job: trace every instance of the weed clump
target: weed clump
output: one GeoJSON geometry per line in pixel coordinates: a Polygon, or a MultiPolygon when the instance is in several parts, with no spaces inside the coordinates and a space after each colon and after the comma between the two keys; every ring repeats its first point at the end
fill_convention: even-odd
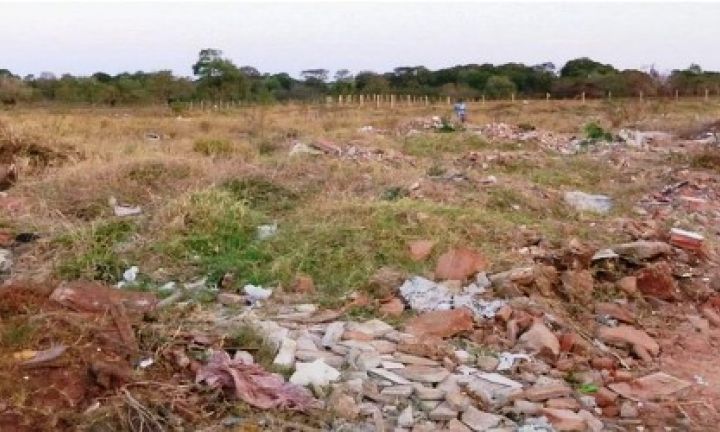
{"type": "Polygon", "coordinates": [[[597,141],[604,141],[608,142],[612,141],[613,137],[611,133],[603,129],[598,123],[594,122],[590,122],[584,126],[584,132],[587,139],[594,142],[597,141]]]}
{"type": "Polygon", "coordinates": [[[720,150],[714,149],[707,149],[693,156],[690,161],[691,166],[698,168],[702,168],[714,170],[720,172],[720,150]]]}
{"type": "Polygon", "coordinates": [[[276,212],[292,209],[296,205],[299,198],[298,194],[284,187],[265,179],[257,177],[251,178],[229,180],[222,184],[221,188],[227,191],[238,200],[246,202],[250,207],[261,211],[276,212]]]}
{"type": "Polygon", "coordinates": [[[233,145],[230,141],[222,139],[199,139],[194,142],[193,149],[196,152],[208,156],[216,157],[221,156],[227,156],[233,153],[235,149],[233,145]]]}

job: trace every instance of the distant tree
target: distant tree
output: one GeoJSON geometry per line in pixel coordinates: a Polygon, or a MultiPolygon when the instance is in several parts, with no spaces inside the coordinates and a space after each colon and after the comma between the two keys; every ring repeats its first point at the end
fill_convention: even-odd
{"type": "Polygon", "coordinates": [[[340,69],[336,71],[335,76],[334,75],[335,82],[347,82],[352,81],[353,77],[351,73],[348,69],[340,69]]]}
{"type": "Polygon", "coordinates": [[[199,57],[196,63],[192,66],[193,74],[201,78],[213,77],[219,75],[220,71],[218,67],[223,62],[221,50],[210,48],[200,50],[199,57]]]}
{"type": "Polygon", "coordinates": [[[107,84],[108,83],[112,81],[112,76],[106,73],[102,72],[97,72],[92,75],[93,79],[94,78],[99,82],[107,84]]]}
{"type": "Polygon", "coordinates": [[[586,57],[571,60],[566,63],[560,71],[560,77],[570,77],[587,78],[593,75],[601,75],[619,72],[611,65],[598,62],[586,57]]]}
{"type": "Polygon", "coordinates": [[[262,76],[258,69],[252,66],[243,66],[238,69],[245,75],[245,76],[254,78],[262,76]]]}
{"type": "Polygon", "coordinates": [[[222,100],[247,99],[250,94],[250,84],[245,74],[228,59],[222,58],[222,51],[208,48],[200,51],[198,60],[193,66],[193,72],[198,78],[198,96],[222,100]]]}
{"type": "Polygon", "coordinates": [[[516,90],[516,86],[512,80],[506,76],[500,75],[494,75],[489,77],[485,86],[485,91],[486,95],[492,98],[509,98],[516,90]]]}
{"type": "Polygon", "coordinates": [[[306,83],[311,84],[325,83],[328,79],[329,71],[325,69],[309,69],[301,71],[301,76],[305,79],[306,83]]]}
{"type": "Polygon", "coordinates": [[[362,71],[355,75],[355,85],[357,90],[364,93],[375,94],[385,94],[389,92],[390,86],[389,81],[383,76],[371,71],[362,71]]]}

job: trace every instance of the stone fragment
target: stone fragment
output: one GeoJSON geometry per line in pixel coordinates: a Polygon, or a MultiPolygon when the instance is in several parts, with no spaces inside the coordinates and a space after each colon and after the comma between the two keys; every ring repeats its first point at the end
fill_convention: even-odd
{"type": "Polygon", "coordinates": [[[445,402],[443,402],[430,412],[429,417],[431,420],[440,421],[448,421],[452,419],[456,419],[458,415],[458,412],[445,402]]]}
{"type": "Polygon", "coordinates": [[[635,402],[629,401],[622,401],[620,408],[620,418],[637,418],[639,414],[639,411],[635,402]]]}
{"type": "Polygon", "coordinates": [[[328,408],[338,416],[351,421],[357,419],[360,414],[360,408],[352,397],[339,391],[334,391],[328,400],[328,408]]]}
{"type": "Polygon", "coordinates": [[[370,335],[362,332],[356,331],[344,331],[342,335],[342,340],[352,340],[363,341],[367,342],[375,339],[370,335]]]}
{"type": "Polygon", "coordinates": [[[380,393],[381,395],[391,397],[407,398],[411,396],[415,391],[413,385],[393,385],[395,386],[385,387],[380,393]]]}
{"type": "Polygon", "coordinates": [[[565,294],[569,297],[571,301],[581,304],[590,304],[593,298],[594,282],[592,275],[588,270],[568,270],[562,274],[561,278],[562,284],[565,294]]]}
{"type": "Polygon", "coordinates": [[[452,408],[460,412],[462,412],[469,407],[471,402],[470,398],[466,395],[459,391],[455,391],[447,394],[445,400],[452,408]]]}
{"type": "Polygon", "coordinates": [[[576,414],[580,417],[584,419],[588,428],[589,432],[602,432],[604,427],[603,422],[593,415],[593,414],[586,410],[581,410],[576,414]]]}
{"type": "Polygon", "coordinates": [[[450,337],[462,332],[472,330],[474,325],[471,311],[465,308],[460,309],[442,310],[427,312],[411,319],[406,323],[405,330],[409,333],[420,338],[427,336],[450,337]]]}
{"type": "Polygon", "coordinates": [[[600,387],[597,392],[594,393],[595,402],[598,407],[604,407],[615,404],[618,394],[610,390],[606,387],[600,387]]]}
{"type": "Polygon", "coordinates": [[[410,257],[412,260],[417,262],[426,260],[429,257],[436,242],[429,240],[416,240],[408,242],[408,246],[410,257]]]}
{"type": "Polygon", "coordinates": [[[666,263],[660,262],[642,269],[636,274],[637,282],[637,289],[644,295],[654,297],[664,300],[675,300],[677,297],[677,283],[672,274],[672,268],[666,263]]]}
{"type": "Polygon", "coordinates": [[[542,404],[532,402],[522,399],[516,399],[513,403],[513,410],[518,413],[528,416],[533,416],[539,414],[542,408],[542,404]]]}
{"type": "Polygon", "coordinates": [[[495,371],[500,361],[496,357],[484,355],[481,355],[477,357],[476,363],[479,368],[485,371],[495,371]]]}
{"type": "Polygon", "coordinates": [[[404,303],[398,298],[395,297],[384,303],[379,307],[379,312],[384,315],[396,317],[401,315],[404,311],[405,307],[404,303]]]}
{"type": "Polygon", "coordinates": [[[367,351],[363,352],[357,352],[357,354],[354,358],[350,357],[353,360],[349,361],[356,366],[358,370],[365,371],[376,368],[381,364],[381,360],[380,356],[377,352],[371,351],[367,351]]]}
{"type": "Polygon", "coordinates": [[[381,366],[382,368],[391,370],[398,369],[402,369],[406,366],[402,363],[382,360],[381,362],[381,366]]]}
{"type": "Polygon", "coordinates": [[[397,361],[406,364],[414,365],[433,366],[439,366],[440,362],[428,358],[416,356],[399,352],[393,353],[393,358],[397,361]]]}
{"type": "Polygon", "coordinates": [[[323,347],[330,347],[334,345],[339,342],[345,330],[345,323],[341,321],[337,321],[329,324],[322,339],[321,343],[323,347]]]}
{"type": "Polygon", "coordinates": [[[375,368],[368,370],[370,374],[381,378],[397,384],[405,385],[412,384],[409,380],[391,371],[379,368],[375,368]]]}
{"type": "Polygon", "coordinates": [[[667,255],[671,253],[672,249],[670,245],[664,242],[640,240],[638,241],[617,245],[612,248],[615,252],[624,257],[632,258],[643,261],[658,257],[663,255],[667,255]]]}
{"type": "Polygon", "coordinates": [[[459,420],[455,419],[451,419],[447,424],[445,431],[450,432],[472,432],[472,430],[459,420]]]}
{"type": "Polygon", "coordinates": [[[476,251],[465,247],[450,250],[439,257],[435,271],[435,275],[438,279],[449,280],[465,280],[479,271],[484,270],[487,266],[487,261],[483,255],[476,251]]]}
{"type": "Polygon", "coordinates": [[[438,388],[428,387],[421,384],[415,384],[414,389],[416,394],[419,399],[424,400],[440,400],[444,398],[446,393],[444,390],[438,388]]]}
{"type": "Polygon", "coordinates": [[[472,430],[476,432],[486,431],[499,425],[503,421],[503,417],[498,415],[481,411],[473,407],[468,407],[463,413],[461,417],[462,422],[472,430]]]}
{"type": "Polygon", "coordinates": [[[547,417],[549,421],[557,431],[586,431],[586,423],[585,419],[572,411],[563,409],[543,408],[541,412],[547,417]]]}
{"type": "Polygon", "coordinates": [[[519,346],[528,350],[537,355],[552,358],[552,359],[557,358],[560,352],[560,344],[558,338],[545,325],[540,322],[535,322],[530,328],[530,329],[521,336],[518,341],[519,346]]]}
{"type": "Polygon", "coordinates": [[[437,383],[442,381],[450,375],[450,372],[446,369],[442,367],[437,367],[414,365],[410,365],[405,368],[397,370],[398,374],[407,379],[412,381],[424,383],[437,383]]]}
{"type": "Polygon", "coordinates": [[[293,366],[295,362],[295,356],[297,349],[297,343],[295,340],[288,337],[284,337],[282,341],[278,352],[273,362],[274,365],[282,367],[289,368],[293,366]]]}
{"type": "Polygon", "coordinates": [[[607,385],[610,389],[628,399],[639,401],[645,401],[664,397],[689,387],[691,383],[677,378],[663,372],[656,372],[628,382],[618,382],[607,385]]]}
{"type": "Polygon", "coordinates": [[[304,386],[310,385],[320,387],[327,386],[332,381],[337,381],[341,374],[334,368],[326,364],[321,358],[310,363],[297,363],[295,371],[288,381],[294,384],[304,386]]]}
{"type": "Polygon", "coordinates": [[[554,398],[568,397],[571,393],[571,388],[564,384],[558,383],[553,383],[549,384],[537,384],[523,391],[522,397],[533,402],[539,402],[554,398]]]}
{"type": "Polygon", "coordinates": [[[330,352],[325,351],[313,350],[297,350],[295,354],[296,359],[300,361],[307,362],[311,362],[316,360],[321,359],[326,363],[331,366],[336,368],[340,368],[344,364],[345,360],[343,357],[337,355],[330,352]]]}
{"type": "Polygon", "coordinates": [[[368,343],[379,353],[382,354],[390,354],[394,353],[397,349],[397,344],[386,340],[379,339],[377,340],[373,340],[368,343]]]}
{"type": "Polygon", "coordinates": [[[222,292],[217,295],[217,301],[222,304],[226,306],[231,306],[245,304],[246,300],[244,296],[237,294],[225,292],[222,292]]]}
{"type": "Polygon", "coordinates": [[[640,347],[652,355],[657,356],[660,350],[658,343],[644,331],[627,325],[621,325],[617,327],[600,327],[597,331],[597,337],[602,341],[611,344],[622,345],[627,344],[634,347],[640,347]]]}
{"type": "Polygon", "coordinates": [[[382,321],[377,319],[372,319],[374,320],[367,321],[363,323],[351,322],[347,324],[347,329],[353,331],[357,331],[371,335],[375,338],[379,338],[394,330],[393,327],[382,321]]]}
{"type": "Polygon", "coordinates": [[[398,425],[402,427],[406,427],[408,428],[413,426],[415,422],[414,419],[412,405],[408,405],[400,414],[398,418],[398,425]]]}

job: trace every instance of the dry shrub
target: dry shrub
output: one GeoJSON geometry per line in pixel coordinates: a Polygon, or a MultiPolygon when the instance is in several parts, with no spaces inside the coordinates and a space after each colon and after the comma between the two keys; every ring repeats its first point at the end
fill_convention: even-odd
{"type": "Polygon", "coordinates": [[[47,167],[54,166],[58,166],[70,161],[75,161],[83,159],[83,155],[70,146],[60,144],[44,143],[42,139],[17,133],[7,124],[0,121],[0,164],[6,164],[15,163],[32,171],[39,171],[47,167]]]}

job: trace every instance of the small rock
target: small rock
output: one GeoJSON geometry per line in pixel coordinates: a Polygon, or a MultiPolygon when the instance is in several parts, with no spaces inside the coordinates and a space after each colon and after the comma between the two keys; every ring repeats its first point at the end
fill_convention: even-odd
{"type": "Polygon", "coordinates": [[[500,361],[496,357],[490,356],[482,355],[477,357],[476,363],[479,368],[485,371],[495,371],[500,361]]]}
{"type": "Polygon", "coordinates": [[[328,400],[328,408],[340,417],[351,421],[357,419],[360,414],[360,409],[352,397],[339,391],[334,391],[328,400]]]}
{"type": "Polygon", "coordinates": [[[382,321],[377,319],[371,320],[363,323],[359,323],[353,322],[347,324],[347,329],[353,331],[357,331],[371,335],[375,338],[379,338],[392,331],[394,331],[392,327],[386,323],[382,321]]]}
{"type": "Polygon", "coordinates": [[[467,351],[463,350],[456,350],[454,354],[455,354],[455,357],[459,363],[464,364],[465,364],[469,363],[472,357],[471,356],[467,351]]]}
{"type": "Polygon", "coordinates": [[[473,407],[468,407],[463,413],[461,417],[462,422],[475,432],[486,431],[499,425],[503,419],[501,416],[481,411],[473,407]]]}
{"type": "Polygon", "coordinates": [[[366,352],[359,352],[352,362],[350,363],[355,365],[359,370],[364,371],[371,369],[377,368],[381,362],[381,358],[377,352],[369,351],[366,352]]]}
{"type": "Polygon", "coordinates": [[[632,298],[638,296],[639,292],[637,288],[637,278],[634,276],[627,276],[622,278],[616,282],[617,287],[627,295],[632,298]]]}
{"type": "Polygon", "coordinates": [[[443,402],[430,412],[429,417],[431,420],[440,421],[448,421],[452,419],[456,419],[459,413],[451,407],[447,402],[443,402]]]}
{"type": "Polygon", "coordinates": [[[397,350],[397,346],[395,343],[385,340],[373,340],[368,343],[379,353],[382,354],[389,354],[393,353],[397,350]]]}
{"type": "Polygon", "coordinates": [[[367,371],[372,375],[377,376],[383,379],[385,379],[394,383],[403,385],[412,384],[409,380],[393,372],[384,369],[378,368],[374,368],[367,371]]]}
{"type": "Polygon", "coordinates": [[[447,394],[445,398],[446,402],[454,409],[460,412],[462,412],[470,406],[471,400],[466,395],[459,391],[455,391],[447,394]]]}
{"type": "Polygon", "coordinates": [[[379,308],[379,312],[384,315],[396,317],[401,315],[404,311],[405,307],[404,303],[398,298],[392,298],[392,299],[382,304],[379,308]]]}
{"type": "Polygon", "coordinates": [[[357,331],[344,331],[342,338],[344,340],[355,340],[368,342],[375,339],[371,336],[371,335],[357,331]]]}
{"type": "Polygon", "coordinates": [[[417,262],[426,260],[429,257],[436,242],[428,240],[417,240],[411,241],[408,244],[409,253],[412,260],[417,262]]]}
{"type": "Polygon", "coordinates": [[[444,380],[450,373],[447,369],[440,367],[436,367],[413,365],[411,365],[403,369],[398,369],[398,374],[409,380],[425,383],[436,383],[444,380]]]}
{"type": "Polygon", "coordinates": [[[217,295],[217,301],[222,304],[226,306],[232,306],[236,305],[245,304],[246,300],[244,296],[238,294],[222,292],[217,295]]]}
{"type": "Polygon", "coordinates": [[[654,356],[658,356],[660,348],[657,342],[644,331],[627,325],[622,325],[617,327],[600,327],[597,332],[597,336],[601,341],[612,344],[628,344],[634,347],[640,347],[654,356]]]}
{"type": "Polygon", "coordinates": [[[586,431],[586,422],[584,418],[569,410],[559,409],[543,408],[541,412],[547,417],[549,421],[557,431],[586,431]]]}
{"type": "Polygon", "coordinates": [[[648,260],[663,255],[667,255],[671,253],[672,249],[670,245],[666,243],[658,241],[650,241],[641,240],[614,246],[612,249],[621,256],[634,258],[640,260],[648,260]]]}
{"type": "Polygon", "coordinates": [[[472,330],[474,325],[472,313],[469,309],[463,308],[458,309],[442,310],[427,312],[411,319],[406,323],[405,330],[409,333],[418,337],[424,337],[428,335],[442,337],[450,337],[462,332],[472,330]]]}
{"type": "Polygon", "coordinates": [[[638,418],[639,412],[636,403],[631,401],[624,401],[620,407],[620,417],[625,418],[638,418]]]}
{"type": "Polygon", "coordinates": [[[339,368],[343,365],[345,361],[344,357],[339,356],[334,354],[330,352],[315,350],[297,350],[295,354],[296,359],[300,361],[307,362],[311,362],[320,359],[329,365],[335,368],[339,368]]]}
{"type": "Polygon", "coordinates": [[[408,398],[414,393],[414,389],[412,385],[396,385],[394,386],[386,387],[381,391],[381,395],[391,397],[408,398]]]}
{"type": "Polygon", "coordinates": [[[560,352],[560,344],[558,339],[545,325],[540,322],[535,322],[528,331],[523,334],[518,340],[518,344],[536,354],[541,355],[548,356],[556,359],[560,352]]]}
{"type": "Polygon", "coordinates": [[[671,267],[666,262],[660,262],[639,270],[637,276],[637,288],[643,295],[655,297],[664,300],[675,300],[677,297],[677,284],[673,276],[671,267]]]}
{"type": "Polygon", "coordinates": [[[444,390],[436,388],[428,387],[421,384],[415,384],[414,389],[415,389],[415,393],[419,399],[424,400],[440,400],[444,398],[446,393],[444,390]]]}
{"type": "Polygon", "coordinates": [[[605,387],[600,387],[596,393],[594,393],[595,402],[598,407],[604,407],[615,404],[618,397],[618,395],[614,392],[605,387]]]}
{"type": "Polygon", "coordinates": [[[575,399],[568,397],[563,398],[556,398],[550,399],[545,402],[545,407],[550,408],[561,409],[565,409],[573,411],[577,411],[580,407],[579,402],[575,399]]]}
{"type": "Polygon", "coordinates": [[[297,350],[297,345],[296,341],[288,337],[282,339],[282,341],[278,352],[273,362],[273,365],[289,368],[293,366],[295,361],[295,354],[297,350]]]}
{"type": "Polygon", "coordinates": [[[435,271],[436,278],[444,280],[464,280],[478,272],[485,269],[488,264],[484,256],[478,252],[468,248],[456,248],[449,251],[440,256],[435,271]]]}
{"type": "Polygon", "coordinates": [[[602,432],[604,427],[603,422],[597,418],[591,413],[585,410],[581,410],[577,413],[579,417],[584,419],[590,432],[602,432]]]}
{"type": "Polygon", "coordinates": [[[323,347],[330,347],[338,343],[343,335],[345,328],[345,323],[340,321],[329,324],[322,339],[321,343],[323,347]]]}
{"type": "Polygon", "coordinates": [[[415,422],[414,420],[412,406],[408,405],[400,414],[398,418],[398,425],[402,427],[408,427],[408,428],[413,426],[415,422]]]}
{"type": "Polygon", "coordinates": [[[450,432],[471,432],[471,429],[466,426],[465,424],[460,421],[456,419],[451,419],[447,424],[445,431],[450,432]]]}
{"type": "Polygon", "coordinates": [[[533,416],[539,414],[542,408],[542,404],[535,403],[522,399],[517,399],[512,403],[514,404],[513,408],[515,412],[528,416],[533,416]]]}
{"type": "Polygon", "coordinates": [[[305,386],[310,385],[320,387],[326,386],[332,381],[337,381],[341,374],[334,368],[326,364],[321,358],[310,363],[296,363],[296,370],[290,378],[290,382],[297,385],[305,386]]]}
{"type": "Polygon", "coordinates": [[[537,384],[523,391],[522,397],[528,400],[535,402],[545,401],[549,399],[569,396],[571,393],[571,388],[561,383],[555,383],[551,384],[537,384]]]}
{"type": "Polygon", "coordinates": [[[423,411],[430,412],[437,408],[441,403],[440,401],[434,400],[421,400],[420,402],[420,406],[423,411]]]}
{"type": "Polygon", "coordinates": [[[414,365],[431,366],[439,366],[440,364],[438,361],[422,357],[412,355],[398,352],[393,354],[393,358],[397,361],[406,364],[414,365]]]}
{"type": "Polygon", "coordinates": [[[387,361],[383,360],[382,362],[381,360],[381,367],[385,369],[389,369],[393,370],[394,369],[402,369],[406,366],[402,363],[387,361]]]}

